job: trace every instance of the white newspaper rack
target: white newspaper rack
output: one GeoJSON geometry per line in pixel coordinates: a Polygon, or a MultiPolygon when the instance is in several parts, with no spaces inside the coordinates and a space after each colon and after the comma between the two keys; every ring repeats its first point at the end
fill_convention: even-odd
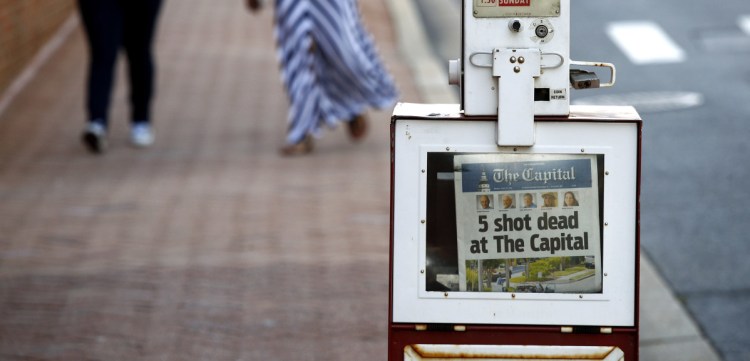
{"type": "MultiPolygon", "coordinates": [[[[395,110],[392,125],[393,158],[392,271],[392,323],[409,323],[523,325],[566,325],[635,327],[637,320],[637,197],[639,180],[640,119],[632,107],[573,107],[570,115],[563,118],[536,118],[536,144],[532,147],[497,147],[493,119],[463,116],[456,105],[439,105],[399,104],[395,110]],[[578,271],[593,280],[594,289],[563,290],[561,285],[571,280],[558,279],[531,282],[539,289],[528,289],[517,281],[510,262],[482,271],[484,275],[501,270],[498,279],[506,278],[501,286],[494,277],[492,287],[488,287],[489,280],[473,291],[460,286],[466,259],[461,259],[460,232],[455,231],[463,223],[475,228],[484,229],[472,214],[449,209],[456,199],[455,178],[451,162],[437,170],[432,159],[488,155],[493,159],[544,161],[563,159],[597,159],[595,181],[601,199],[590,205],[597,211],[594,222],[600,237],[590,236],[588,248],[592,268],[578,271]],[[447,185],[437,190],[432,185],[437,178],[447,185]],[[431,288],[430,282],[438,282],[438,288],[431,288]]],[[[526,232],[492,232],[493,224],[502,223],[502,213],[490,213],[487,248],[494,248],[501,234],[510,234],[512,238],[524,238],[525,250],[537,249],[538,253],[525,253],[515,258],[530,268],[533,260],[567,255],[557,246],[558,254],[543,251],[537,236],[535,246],[526,232]]],[[[546,219],[540,219],[542,214],[552,214],[560,205],[547,211],[529,209],[531,230],[543,223],[548,228],[546,219]]],[[[489,189],[495,207],[500,208],[500,191],[489,189]]],[[[521,208],[521,190],[515,190],[517,208],[521,208]]],[[[582,253],[572,252],[576,260],[580,261],[582,253]]],[[[546,190],[537,188],[532,193],[539,195],[546,190]]],[[[494,258],[509,258],[505,253],[494,258]]]]}

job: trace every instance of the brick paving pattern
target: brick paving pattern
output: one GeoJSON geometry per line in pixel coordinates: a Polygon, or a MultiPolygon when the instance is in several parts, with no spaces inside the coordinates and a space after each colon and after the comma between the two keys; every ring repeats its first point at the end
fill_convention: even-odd
{"type": "MultiPolygon", "coordinates": [[[[156,144],[146,151],[128,146],[127,89],[122,60],[111,110],[110,150],[103,157],[88,154],[78,140],[83,124],[86,46],[79,27],[0,116],[0,360],[385,360],[387,339],[389,190],[389,110],[371,113],[370,135],[360,144],[352,144],[343,127],[325,133],[310,156],[283,159],[277,152],[284,139],[287,106],[275,59],[270,7],[257,15],[248,14],[241,0],[182,0],[164,2],[157,44],[159,71],[154,113],[156,144]]],[[[395,76],[404,101],[420,102],[405,64],[398,57],[395,35],[384,0],[360,1],[366,25],[374,35],[384,61],[395,76]]]]}

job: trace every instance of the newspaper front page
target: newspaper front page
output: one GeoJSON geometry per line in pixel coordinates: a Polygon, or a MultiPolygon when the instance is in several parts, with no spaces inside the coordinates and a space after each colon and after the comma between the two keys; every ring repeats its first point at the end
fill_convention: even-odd
{"type": "Polygon", "coordinates": [[[601,293],[601,268],[598,166],[595,155],[568,155],[473,154],[454,156],[454,172],[460,291],[495,292],[601,293]]]}

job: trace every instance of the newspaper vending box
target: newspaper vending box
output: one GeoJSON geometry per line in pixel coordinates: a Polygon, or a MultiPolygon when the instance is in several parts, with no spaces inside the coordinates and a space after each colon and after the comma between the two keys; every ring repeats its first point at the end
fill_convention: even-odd
{"type": "Polygon", "coordinates": [[[451,63],[450,79],[461,87],[461,104],[398,104],[392,118],[391,224],[389,328],[389,360],[470,359],[638,360],[638,291],[640,150],[642,121],[632,107],[569,106],[568,89],[594,87],[600,83],[593,72],[569,68],[576,64],[610,67],[614,83],[614,65],[569,61],[569,0],[463,0],[463,58],[451,63]]]}

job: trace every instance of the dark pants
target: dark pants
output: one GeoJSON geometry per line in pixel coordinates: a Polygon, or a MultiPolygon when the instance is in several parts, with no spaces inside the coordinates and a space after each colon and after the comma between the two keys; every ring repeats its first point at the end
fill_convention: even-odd
{"type": "Polygon", "coordinates": [[[90,57],[87,97],[87,107],[89,120],[99,119],[106,124],[108,120],[108,111],[113,86],[115,66],[120,47],[124,47],[127,56],[130,87],[131,115],[133,121],[150,121],[150,106],[154,88],[154,76],[155,70],[152,50],[152,46],[161,0],[77,0],[89,43],[90,57]]]}

